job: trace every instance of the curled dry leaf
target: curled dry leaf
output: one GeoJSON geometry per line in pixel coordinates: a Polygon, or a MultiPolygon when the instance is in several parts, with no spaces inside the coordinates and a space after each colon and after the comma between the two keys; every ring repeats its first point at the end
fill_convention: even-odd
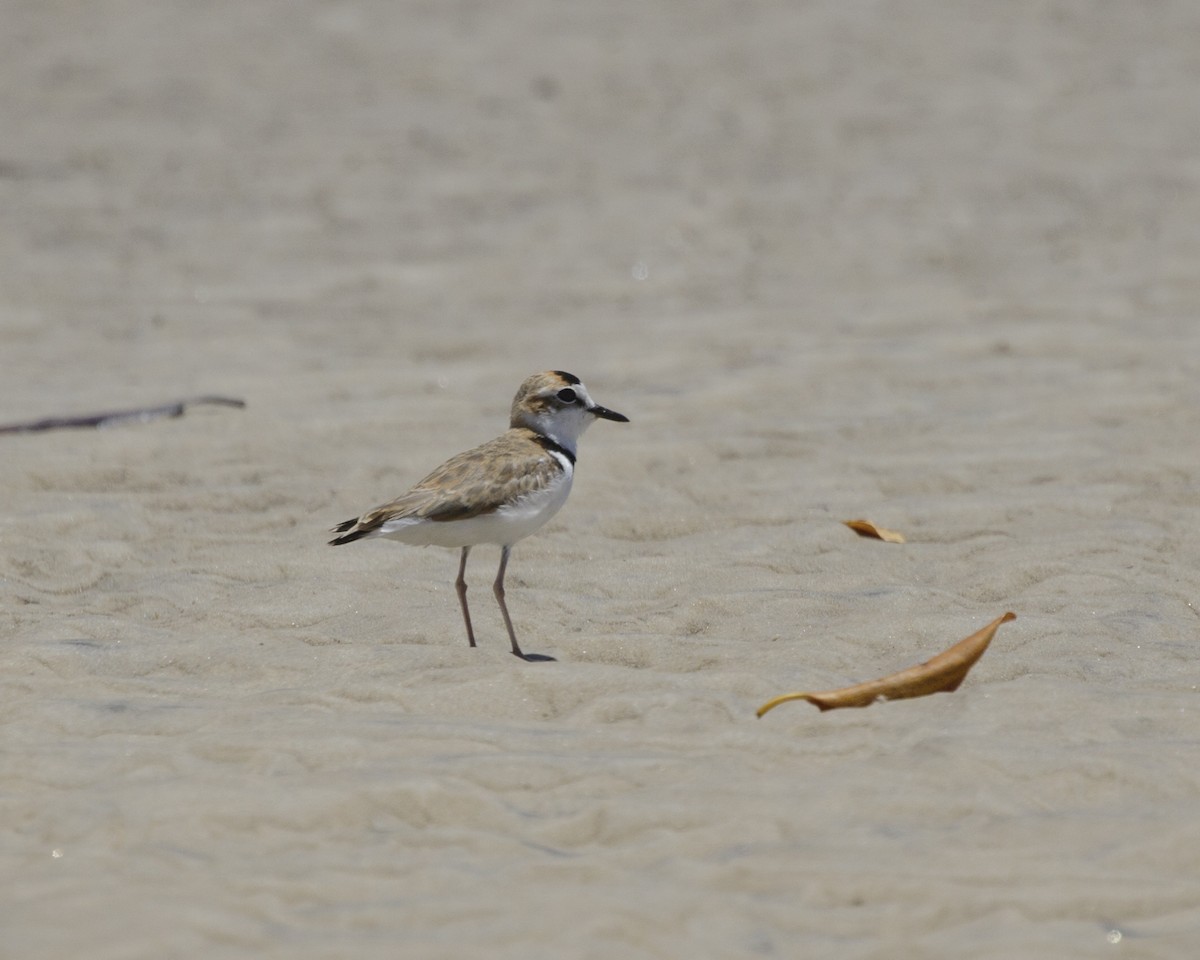
{"type": "Polygon", "coordinates": [[[803,699],[815,705],[822,711],[843,707],[865,707],[879,699],[887,700],[917,697],[939,692],[955,691],[972,667],[984,653],[1000,625],[1017,618],[1013,612],[1007,612],[988,625],[924,663],[882,678],[838,690],[815,693],[793,693],[774,698],[761,706],[757,712],[759,718],[779,704],[787,701],[803,699]]]}
{"type": "Polygon", "coordinates": [[[843,523],[860,536],[868,538],[873,538],[892,543],[906,543],[905,537],[899,532],[880,527],[864,519],[843,521],[843,523]]]}

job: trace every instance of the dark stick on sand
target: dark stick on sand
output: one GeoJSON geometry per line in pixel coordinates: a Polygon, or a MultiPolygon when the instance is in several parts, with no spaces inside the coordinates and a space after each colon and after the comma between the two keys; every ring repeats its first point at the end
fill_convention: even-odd
{"type": "Polygon", "coordinates": [[[242,408],[246,406],[243,400],[219,396],[207,395],[178,401],[158,406],[114,411],[77,416],[53,417],[35,421],[5,425],[0,425],[0,434],[30,433],[72,428],[103,428],[131,423],[143,423],[158,419],[178,417],[183,415],[187,407],[202,404],[242,408]]]}

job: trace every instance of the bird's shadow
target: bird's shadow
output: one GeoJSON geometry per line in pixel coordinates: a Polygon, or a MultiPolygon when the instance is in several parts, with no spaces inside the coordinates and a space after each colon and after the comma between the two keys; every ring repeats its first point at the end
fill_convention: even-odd
{"type": "Polygon", "coordinates": [[[531,654],[522,654],[520,658],[527,662],[557,662],[557,658],[549,655],[533,653],[531,654]]]}

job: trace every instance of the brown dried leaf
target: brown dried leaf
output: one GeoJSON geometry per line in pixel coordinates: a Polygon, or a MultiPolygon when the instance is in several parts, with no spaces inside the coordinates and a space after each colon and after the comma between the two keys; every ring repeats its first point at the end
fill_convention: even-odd
{"type": "Polygon", "coordinates": [[[793,693],[774,698],[761,706],[757,712],[759,718],[779,704],[791,700],[803,699],[817,706],[822,711],[843,707],[865,707],[877,701],[917,697],[939,692],[950,692],[956,690],[972,667],[984,653],[1000,625],[1017,618],[1013,612],[1007,612],[988,625],[924,663],[882,678],[841,689],[816,693],[793,693]]]}
{"type": "Polygon", "coordinates": [[[906,543],[905,537],[899,532],[880,527],[864,519],[843,521],[843,523],[859,535],[868,538],[873,538],[892,543],[906,543]]]}

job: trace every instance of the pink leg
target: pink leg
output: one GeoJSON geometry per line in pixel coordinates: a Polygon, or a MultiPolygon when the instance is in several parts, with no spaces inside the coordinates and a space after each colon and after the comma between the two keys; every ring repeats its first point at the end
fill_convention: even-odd
{"type": "Polygon", "coordinates": [[[467,560],[471,547],[466,545],[462,550],[458,576],[455,584],[459,599],[470,647],[476,647],[466,596],[467,592],[467,585],[465,579],[465,569],[467,560]]]}
{"type": "Polygon", "coordinates": [[[497,575],[493,585],[493,591],[501,611],[512,645],[512,653],[523,660],[527,659],[521,650],[518,644],[512,622],[505,603],[504,577],[508,560],[511,550],[511,546],[502,546],[501,559],[497,575]]]}

